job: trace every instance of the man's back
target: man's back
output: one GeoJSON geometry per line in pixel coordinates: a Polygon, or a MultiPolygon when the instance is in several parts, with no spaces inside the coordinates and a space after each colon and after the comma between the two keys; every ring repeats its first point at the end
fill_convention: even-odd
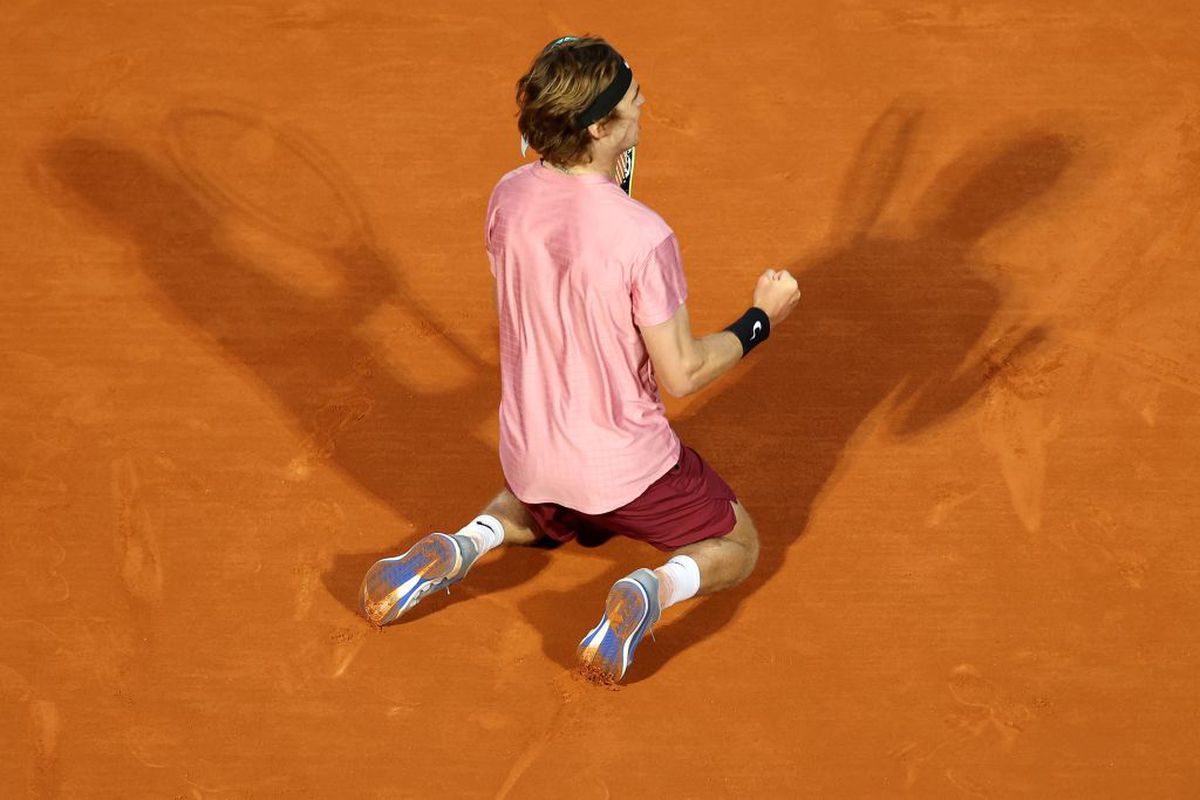
{"type": "Polygon", "coordinates": [[[589,513],[603,513],[632,500],[679,460],[680,443],[667,421],[650,361],[637,327],[661,324],[686,300],[687,290],[674,233],[656,213],[625,195],[612,180],[602,175],[566,175],[535,162],[506,174],[494,189],[487,216],[486,241],[493,274],[497,280],[501,362],[500,455],[506,479],[523,502],[556,502],[589,513]]]}

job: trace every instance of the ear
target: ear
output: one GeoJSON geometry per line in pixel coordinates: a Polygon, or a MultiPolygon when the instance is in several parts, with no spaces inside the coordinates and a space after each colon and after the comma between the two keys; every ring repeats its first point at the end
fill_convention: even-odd
{"type": "Polygon", "coordinates": [[[596,122],[589,125],[587,129],[593,141],[594,140],[599,140],[603,138],[608,134],[603,124],[599,122],[596,122]]]}

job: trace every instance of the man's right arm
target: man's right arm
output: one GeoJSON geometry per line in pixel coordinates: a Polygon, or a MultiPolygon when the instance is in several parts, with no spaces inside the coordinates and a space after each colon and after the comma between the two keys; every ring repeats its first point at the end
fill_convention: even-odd
{"type": "Polygon", "coordinates": [[[743,348],[737,336],[725,330],[696,339],[692,335],[687,307],[683,303],[670,319],[657,325],[639,328],[659,381],[669,394],[675,397],[684,397],[702,389],[733,367],[743,357],[743,348]]]}

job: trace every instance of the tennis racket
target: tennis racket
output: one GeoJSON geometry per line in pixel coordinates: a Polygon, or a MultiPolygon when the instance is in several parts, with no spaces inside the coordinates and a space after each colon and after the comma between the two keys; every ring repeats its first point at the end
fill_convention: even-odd
{"type": "Polygon", "coordinates": [[[635,153],[636,147],[631,147],[618,157],[614,177],[624,192],[628,195],[632,196],[632,188],[635,163],[635,153]]]}

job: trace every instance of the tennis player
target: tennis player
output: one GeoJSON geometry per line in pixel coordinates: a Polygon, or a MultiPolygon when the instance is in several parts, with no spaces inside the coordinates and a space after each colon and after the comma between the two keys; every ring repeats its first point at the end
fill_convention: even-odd
{"type": "Polygon", "coordinates": [[[754,569],[759,547],[755,524],[724,480],[671,430],[656,382],[676,398],[693,394],[730,369],[790,314],[801,294],[788,271],[768,270],[757,278],[751,307],[725,330],[694,339],[686,305],[687,289],[676,235],[657,213],[624,193],[613,174],[622,155],[638,144],[640,114],[646,98],[625,60],[601,37],[565,37],[546,46],[516,84],[519,132],[541,158],[503,175],[492,193],[486,217],[485,241],[496,289],[501,354],[500,459],[506,486],[476,518],[454,534],[430,533],[401,555],[377,561],[365,575],[360,598],[365,617],[380,626],[395,621],[429,592],[460,582],[483,554],[502,545],[530,545],[545,537],[562,543],[589,529],[631,537],[671,555],[661,567],[636,569],[611,587],[598,624],[584,636],[578,650],[579,665],[595,678],[622,680],[642,639],[671,604],[736,586],[754,569]]]}

